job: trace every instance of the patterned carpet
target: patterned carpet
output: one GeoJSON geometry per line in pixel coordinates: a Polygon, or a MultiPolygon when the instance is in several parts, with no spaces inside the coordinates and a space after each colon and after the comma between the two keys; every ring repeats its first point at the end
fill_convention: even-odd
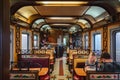
{"type": "Polygon", "coordinates": [[[55,76],[55,78],[51,78],[51,80],[73,80],[70,78],[68,79],[67,76],[71,76],[73,75],[69,72],[68,67],[68,65],[66,63],[66,57],[61,57],[63,58],[57,58],[54,66],[54,70],[51,75],[51,76],[55,76]]]}

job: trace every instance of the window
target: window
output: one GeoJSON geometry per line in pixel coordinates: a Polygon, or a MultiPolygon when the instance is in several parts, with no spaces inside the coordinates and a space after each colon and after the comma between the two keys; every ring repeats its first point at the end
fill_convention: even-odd
{"type": "Polygon", "coordinates": [[[95,34],[94,35],[93,47],[95,48],[92,48],[96,51],[101,51],[101,34],[100,33],[97,33],[95,34]]]}
{"type": "Polygon", "coordinates": [[[39,45],[38,39],[38,35],[34,34],[34,47],[35,49],[38,48],[38,43],[39,45]]]}
{"type": "Polygon", "coordinates": [[[63,41],[63,43],[66,47],[66,42],[67,44],[66,39],[64,36],[63,41]]]}
{"type": "Polygon", "coordinates": [[[85,47],[83,48],[88,49],[88,35],[86,35],[84,36],[85,46],[84,44],[85,47]]]}
{"type": "Polygon", "coordinates": [[[117,28],[111,29],[111,47],[110,51],[111,49],[111,54],[114,61],[120,62],[120,57],[119,59],[120,55],[120,28],[119,27],[117,28]]]}
{"type": "Polygon", "coordinates": [[[22,33],[22,49],[29,49],[29,34],[27,33],[22,33]]]}
{"type": "Polygon", "coordinates": [[[13,52],[13,48],[14,50],[13,45],[13,41],[14,43],[13,38],[13,29],[10,29],[10,62],[13,61],[13,55],[14,57],[13,52]]]}
{"type": "Polygon", "coordinates": [[[116,50],[115,48],[116,57],[116,61],[119,61],[120,63],[120,31],[118,33],[117,31],[115,35],[116,41],[114,42],[116,42],[115,46],[116,50]]]}

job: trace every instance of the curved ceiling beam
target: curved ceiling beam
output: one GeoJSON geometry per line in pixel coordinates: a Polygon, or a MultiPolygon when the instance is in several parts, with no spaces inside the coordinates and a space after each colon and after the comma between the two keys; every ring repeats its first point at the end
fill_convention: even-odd
{"type": "Polygon", "coordinates": [[[84,29],[84,24],[80,22],[76,24],[78,25],[83,28],[81,29],[84,29]]]}
{"type": "Polygon", "coordinates": [[[84,20],[85,20],[90,24],[90,28],[94,27],[93,26],[93,23],[91,22],[92,21],[87,18],[84,18],[84,20]]]}
{"type": "Polygon", "coordinates": [[[28,22],[31,23],[36,20],[42,18],[39,14],[35,14],[35,15],[30,16],[28,22]]]}
{"type": "Polygon", "coordinates": [[[36,1],[29,1],[25,0],[23,1],[19,1],[15,3],[12,5],[11,4],[10,10],[10,14],[11,16],[15,14],[19,8],[20,9],[22,7],[26,6],[30,6],[33,5],[31,6],[38,5],[34,2],[36,1]]]}
{"type": "Polygon", "coordinates": [[[71,29],[73,32],[82,32],[83,30],[82,25],[81,27],[82,24],[83,23],[79,24],[76,24],[70,27],[69,28],[69,33],[71,29]],[[77,29],[75,31],[70,28],[74,28],[73,27],[77,29]]]}
{"type": "Polygon", "coordinates": [[[88,27],[84,26],[87,25],[81,22],[77,22],[76,24],[77,24],[83,28],[84,29],[89,29],[93,27],[93,25],[90,20],[89,20],[85,18],[80,18],[86,21],[86,23],[87,21],[90,26],[91,27],[88,27]]]}
{"type": "Polygon", "coordinates": [[[83,16],[83,19],[87,21],[90,25],[90,28],[92,28],[94,23],[92,22],[95,21],[95,19],[91,16],[88,15],[90,18],[83,16]],[[93,20],[94,21],[92,21],[92,20],[93,20]]]}
{"type": "Polygon", "coordinates": [[[94,18],[90,15],[86,15],[88,14],[85,15],[82,17],[88,20],[93,24],[96,22],[95,18],[94,18]]]}
{"type": "Polygon", "coordinates": [[[98,1],[91,3],[91,6],[98,6],[103,8],[108,12],[110,16],[112,16],[113,21],[116,21],[117,17],[116,14],[118,13],[115,6],[114,7],[112,3],[116,4],[115,3],[115,1],[117,6],[117,1],[107,0],[103,2],[102,1],[98,1]],[[108,3],[108,1],[109,1],[109,2],[108,3]]]}
{"type": "Polygon", "coordinates": [[[41,29],[43,25],[48,25],[45,23],[41,23],[43,24],[39,24],[39,29],[41,29]]]}

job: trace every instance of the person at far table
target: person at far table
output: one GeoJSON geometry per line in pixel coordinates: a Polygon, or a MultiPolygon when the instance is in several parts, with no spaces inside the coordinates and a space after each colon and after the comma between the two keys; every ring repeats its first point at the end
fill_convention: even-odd
{"type": "Polygon", "coordinates": [[[108,72],[113,72],[114,71],[114,67],[113,60],[111,58],[110,54],[106,52],[105,52],[101,54],[100,61],[98,65],[99,69],[99,71],[108,72]]]}
{"type": "Polygon", "coordinates": [[[105,52],[103,53],[102,53],[100,58],[100,62],[113,62],[113,60],[111,58],[110,54],[106,52],[105,52]]]}
{"type": "Polygon", "coordinates": [[[90,53],[87,60],[85,64],[85,71],[90,70],[95,70],[95,66],[97,59],[97,58],[94,52],[90,52],[90,53]]]}
{"type": "Polygon", "coordinates": [[[48,48],[47,44],[44,44],[42,48],[41,46],[41,49],[48,49],[48,48]]]}

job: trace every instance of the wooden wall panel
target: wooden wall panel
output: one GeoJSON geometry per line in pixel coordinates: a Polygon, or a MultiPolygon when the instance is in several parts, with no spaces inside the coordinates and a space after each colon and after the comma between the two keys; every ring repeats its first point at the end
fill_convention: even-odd
{"type": "Polygon", "coordinates": [[[0,80],[9,80],[9,65],[10,51],[10,23],[9,25],[10,21],[9,16],[10,18],[9,14],[10,16],[9,9],[10,9],[9,2],[8,0],[0,0],[0,4],[1,2],[0,7],[0,80]]]}

